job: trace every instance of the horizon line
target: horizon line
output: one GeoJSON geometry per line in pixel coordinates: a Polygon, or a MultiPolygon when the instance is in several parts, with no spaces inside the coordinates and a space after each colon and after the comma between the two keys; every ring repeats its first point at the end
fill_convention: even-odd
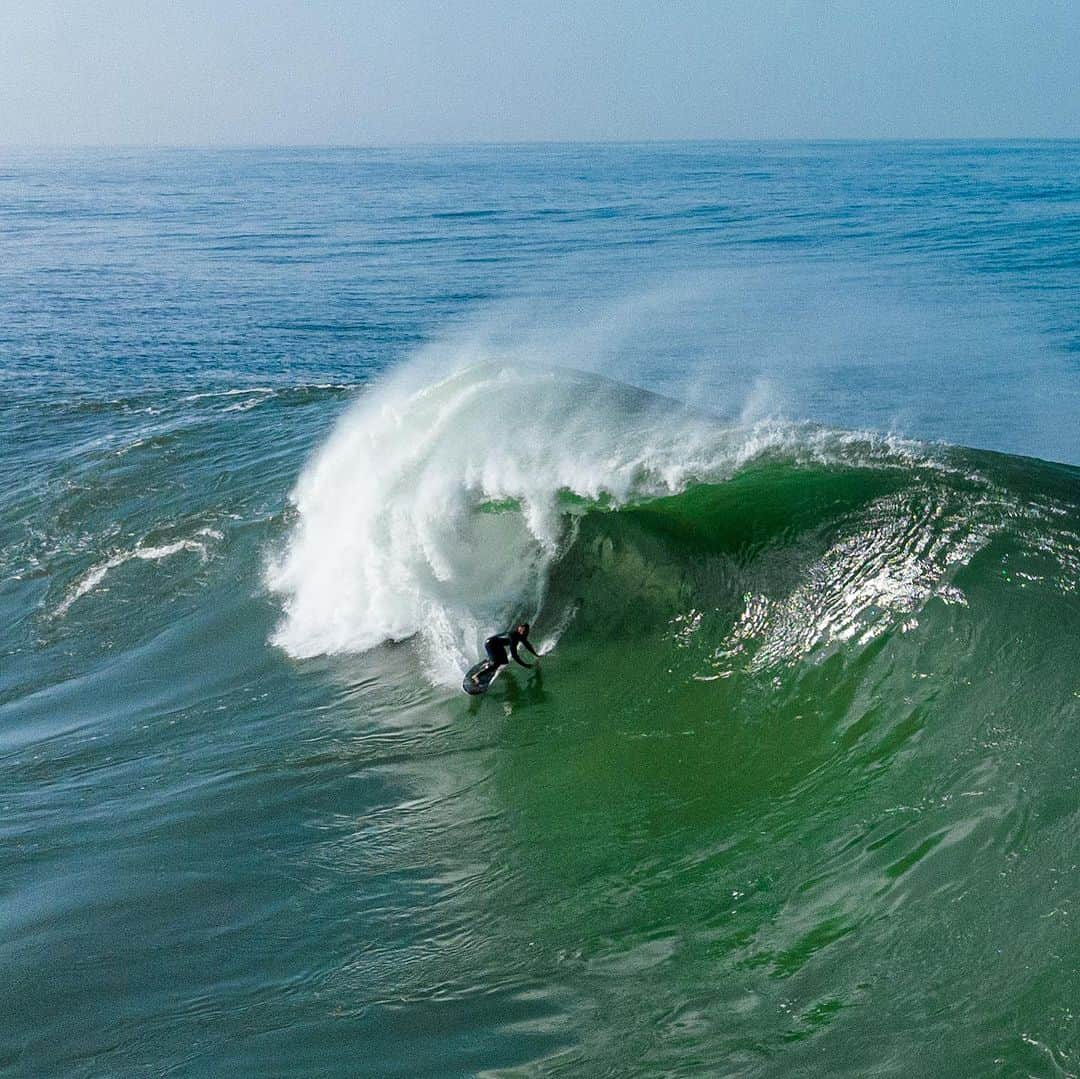
{"type": "Polygon", "coordinates": [[[1074,135],[872,136],[704,136],[653,138],[575,138],[418,140],[355,142],[134,142],[0,142],[0,150],[167,151],[176,150],[220,151],[229,150],[314,150],[323,151],[474,148],[489,147],[701,145],[714,144],[893,144],[1052,143],[1080,142],[1080,134],[1074,135]]]}

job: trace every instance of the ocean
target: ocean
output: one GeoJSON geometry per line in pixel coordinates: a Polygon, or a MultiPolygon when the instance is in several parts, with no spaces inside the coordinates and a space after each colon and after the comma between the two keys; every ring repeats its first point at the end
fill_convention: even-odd
{"type": "Polygon", "coordinates": [[[0,1076],[926,1076],[1070,1076],[1079,1073],[1080,877],[1080,142],[741,143],[312,149],[0,150],[0,1076]],[[541,663],[505,672],[481,699],[459,688],[486,635],[530,619],[541,663]]]}

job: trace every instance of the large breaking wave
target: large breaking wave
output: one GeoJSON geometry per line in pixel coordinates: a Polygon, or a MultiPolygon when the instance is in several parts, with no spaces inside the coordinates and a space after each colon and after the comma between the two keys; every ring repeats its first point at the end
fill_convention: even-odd
{"type": "Polygon", "coordinates": [[[997,535],[1052,555],[1060,589],[1076,587],[1076,549],[1067,530],[1051,536],[1044,524],[1062,516],[1052,498],[1024,497],[995,475],[994,457],[896,440],[781,423],[728,424],[667,399],[600,377],[570,371],[484,364],[432,379],[412,369],[377,386],[356,404],[307,467],[293,492],[297,518],[286,545],[268,567],[268,582],[284,599],[285,613],[273,640],[295,657],[369,649],[388,641],[415,640],[432,681],[451,685],[478,653],[483,637],[517,617],[532,617],[546,648],[563,632],[610,633],[615,627],[664,627],[675,646],[699,642],[696,677],[724,677],[736,669],[763,669],[852,641],[864,645],[887,630],[910,631],[927,601],[966,603],[956,574],[997,535]]]}

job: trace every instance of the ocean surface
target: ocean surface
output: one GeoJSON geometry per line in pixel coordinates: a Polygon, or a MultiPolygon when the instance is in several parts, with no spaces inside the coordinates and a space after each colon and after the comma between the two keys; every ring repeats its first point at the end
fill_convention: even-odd
{"type": "Polygon", "coordinates": [[[0,1076],[741,1076],[1066,1077],[1080,1072],[1080,142],[562,145],[346,150],[0,151],[0,1076]],[[541,666],[504,673],[480,700],[459,688],[487,633],[531,619],[541,666]]]}

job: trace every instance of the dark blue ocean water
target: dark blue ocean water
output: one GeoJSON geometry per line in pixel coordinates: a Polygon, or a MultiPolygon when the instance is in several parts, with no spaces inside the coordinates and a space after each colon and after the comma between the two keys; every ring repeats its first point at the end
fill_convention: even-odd
{"type": "Polygon", "coordinates": [[[331,150],[0,151],[0,1035],[0,1074],[16,1076],[257,1075],[1070,1075],[1076,1071],[1077,758],[1080,522],[1080,142],[563,145],[331,150]],[[550,652],[541,675],[508,674],[472,706],[452,685],[496,620],[527,609],[550,652]]]}
{"type": "Polygon", "coordinates": [[[524,297],[530,317],[556,326],[547,347],[557,361],[564,326],[605,318],[589,308],[635,304],[628,331],[605,340],[606,363],[657,389],[693,371],[720,409],[742,398],[752,377],[763,377],[785,413],[826,423],[881,429],[1061,460],[1077,461],[1080,239],[1080,144],[1056,143],[687,144],[356,150],[5,152],[0,167],[0,219],[4,240],[0,335],[7,391],[20,396],[102,388],[363,379],[493,303],[524,297]]]}

